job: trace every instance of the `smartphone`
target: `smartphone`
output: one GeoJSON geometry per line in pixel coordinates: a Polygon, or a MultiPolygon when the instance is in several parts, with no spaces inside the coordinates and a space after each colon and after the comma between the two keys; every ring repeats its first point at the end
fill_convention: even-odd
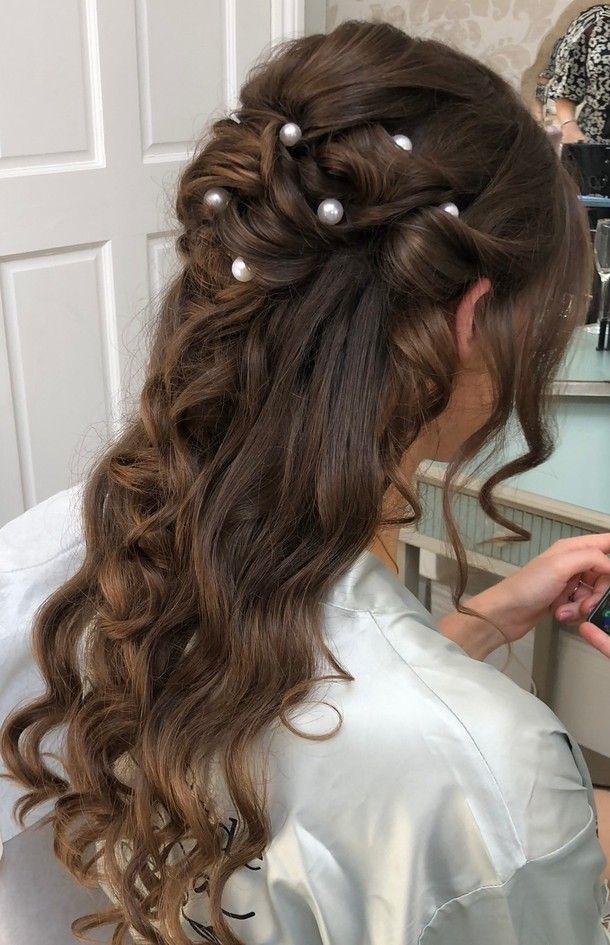
{"type": "Polygon", "coordinates": [[[610,635],[610,587],[608,590],[590,614],[588,621],[592,623],[606,633],[610,635]]]}

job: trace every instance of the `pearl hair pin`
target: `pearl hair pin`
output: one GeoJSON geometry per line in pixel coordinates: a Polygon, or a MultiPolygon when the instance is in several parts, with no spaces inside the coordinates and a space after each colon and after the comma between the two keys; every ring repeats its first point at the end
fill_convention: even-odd
{"type": "Polygon", "coordinates": [[[296,145],[302,136],[302,131],[298,124],[292,122],[288,122],[282,126],[279,132],[279,136],[282,143],[288,147],[296,145]]]}
{"type": "Polygon", "coordinates": [[[406,151],[412,151],[413,147],[411,139],[407,136],[403,134],[397,134],[392,136],[394,141],[398,147],[406,151]]]}
{"type": "Polygon", "coordinates": [[[319,205],[317,209],[317,215],[321,222],[331,225],[335,225],[340,222],[344,214],[344,209],[342,203],[338,200],[334,198],[325,198],[319,205]]]}
{"type": "Polygon", "coordinates": [[[235,279],[241,282],[247,282],[251,280],[254,274],[252,270],[242,257],[237,257],[233,260],[232,267],[232,272],[235,279]]]}
{"type": "Polygon", "coordinates": [[[451,202],[448,202],[441,205],[440,208],[451,215],[458,217],[459,215],[459,209],[455,203],[451,202]]]}
{"type": "Polygon", "coordinates": [[[204,202],[208,208],[216,212],[224,209],[227,205],[230,199],[230,194],[224,187],[214,187],[207,190],[204,195],[204,202]]]}

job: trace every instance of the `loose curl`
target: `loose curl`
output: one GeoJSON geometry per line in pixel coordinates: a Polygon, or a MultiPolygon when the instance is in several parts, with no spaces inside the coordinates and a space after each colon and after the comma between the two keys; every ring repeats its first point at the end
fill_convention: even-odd
{"type": "Polygon", "coordinates": [[[47,687],[43,696],[13,713],[2,729],[1,750],[10,774],[28,790],[18,806],[19,817],[50,798],[57,856],[81,883],[105,882],[116,904],[108,913],[75,922],[78,935],[104,922],[115,923],[114,944],[132,932],[148,943],[189,943],[180,915],[185,895],[205,876],[213,931],[221,945],[240,945],[220,906],[227,877],[263,852],[271,835],[256,752],[257,736],[288,719],[321,678],[352,679],[330,652],[322,635],[321,600],[384,524],[413,524],[422,512],[416,489],[401,467],[405,452],[448,405],[460,365],[452,322],[458,299],[481,277],[489,277],[493,289],[477,304],[476,333],[492,380],[494,403],[490,418],[466,443],[449,468],[446,505],[448,529],[465,579],[466,562],[450,509],[451,485],[465,462],[497,442],[513,414],[523,430],[527,452],[494,473],[482,488],[480,503],[493,520],[527,538],[495,509],[492,489],[506,478],[542,463],[553,449],[544,399],[574,325],[582,321],[591,275],[588,229],[574,183],[515,91],[484,65],[438,42],[411,38],[389,24],[348,21],[331,32],[283,43],[247,77],[238,112],[214,122],[180,177],[176,202],[181,270],[165,292],[138,412],[100,458],[87,481],[83,509],[86,554],[80,570],[45,602],[34,621],[35,654],[47,687]],[[229,851],[222,846],[222,807],[213,785],[220,771],[239,822],[229,851]],[[318,202],[331,195],[345,204],[341,225],[327,228],[315,216],[318,202]],[[224,213],[215,216],[204,203],[205,191],[223,185],[233,195],[224,213]],[[280,126],[291,119],[303,128],[302,140],[289,150],[278,140],[280,126]],[[239,254],[252,266],[256,278],[244,285],[231,278],[231,260],[239,254]],[[45,756],[45,738],[62,732],[61,770],[45,756]],[[402,498],[402,514],[387,516],[383,500],[391,487],[402,498]],[[395,147],[396,132],[412,137],[412,154],[395,147]],[[438,209],[448,199],[460,205],[459,219],[438,209]]]}

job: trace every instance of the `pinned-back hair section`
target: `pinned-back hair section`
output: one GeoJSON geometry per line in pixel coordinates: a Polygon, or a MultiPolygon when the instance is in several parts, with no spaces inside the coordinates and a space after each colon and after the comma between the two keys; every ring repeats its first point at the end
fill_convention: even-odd
{"type": "Polygon", "coordinates": [[[582,234],[574,188],[551,145],[514,90],[484,65],[440,43],[412,38],[387,24],[348,21],[323,38],[311,36],[277,48],[269,61],[256,65],[245,83],[236,113],[213,124],[183,176],[177,210],[185,228],[179,244],[194,273],[207,271],[206,284],[221,291],[237,280],[249,283],[240,289],[244,300],[275,292],[299,290],[331,264],[332,250],[369,248],[368,259],[377,261],[399,291],[420,305],[429,290],[431,303],[456,297],[481,274],[489,275],[497,295],[514,296],[535,281],[553,255],[564,212],[573,214],[565,245],[582,234]],[[352,64],[370,42],[392,55],[392,60],[352,64]],[[224,192],[212,209],[203,196],[220,188],[224,192]],[[324,61],[324,85],[313,71],[324,61]],[[375,68],[385,84],[370,79],[375,68]],[[218,279],[209,283],[210,267],[218,279]],[[324,59],[332,48],[334,61],[324,59]]]}
{"type": "MultiPolygon", "coordinates": [[[[323,223],[334,226],[343,219],[345,210],[343,204],[337,199],[333,197],[325,197],[317,207],[317,217],[323,223]]],[[[222,187],[212,187],[204,193],[204,203],[215,212],[219,212],[225,209],[230,199],[230,192],[222,187]]],[[[287,147],[291,147],[297,144],[302,138],[302,130],[295,122],[287,122],[280,127],[279,134],[279,139],[287,147]]],[[[232,273],[238,281],[246,282],[251,280],[254,274],[250,266],[240,257],[236,257],[232,264],[232,273]]],[[[396,134],[391,136],[398,147],[407,152],[412,152],[412,140],[404,134],[396,134]]],[[[440,209],[454,216],[459,216],[459,210],[456,204],[450,201],[441,204],[440,209]]]]}
{"type": "MultiPolygon", "coordinates": [[[[460,368],[454,329],[455,306],[469,286],[486,276],[493,287],[477,305],[475,331],[494,390],[489,419],[466,443],[449,471],[451,480],[465,461],[495,445],[513,416],[524,431],[524,453],[488,478],[479,501],[496,522],[507,524],[493,502],[493,484],[544,461],[552,447],[544,399],[575,324],[584,320],[592,273],[588,226],[576,189],[545,134],[509,85],[486,66],[440,43],[410,37],[388,24],[347,21],[332,31],[284,43],[253,69],[242,89],[239,110],[211,124],[179,180],[176,204],[182,269],[166,289],[138,409],[91,470],[84,497],[85,558],[78,572],[49,598],[35,620],[35,652],[47,689],[38,701],[13,713],[2,730],[0,746],[9,772],[27,789],[20,813],[51,799],[56,853],[77,878],[88,883],[103,874],[117,904],[106,916],[79,920],[77,931],[114,922],[116,945],[128,934],[151,945],[188,945],[188,898],[203,889],[210,921],[200,927],[211,942],[239,945],[240,926],[222,906],[222,891],[233,873],[263,854],[272,835],[258,753],[262,733],[279,724],[299,734],[294,714],[322,678],[352,681],[325,641],[322,599],[384,524],[410,524],[421,514],[417,490],[404,471],[404,453],[448,405],[460,368]],[[236,822],[229,846],[222,828],[225,811],[214,787],[225,782],[236,822]],[[63,773],[44,751],[56,730],[63,733],[63,773]],[[388,493],[398,497],[395,515],[383,506],[388,493]]],[[[465,578],[465,557],[446,502],[447,527],[465,578]]]]}

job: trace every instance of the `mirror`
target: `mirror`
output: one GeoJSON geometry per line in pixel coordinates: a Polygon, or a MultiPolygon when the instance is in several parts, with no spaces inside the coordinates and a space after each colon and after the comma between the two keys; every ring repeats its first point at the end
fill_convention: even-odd
{"type": "Polygon", "coordinates": [[[610,4],[594,4],[581,0],[568,4],[543,39],[533,65],[523,73],[521,85],[522,95],[538,119],[543,121],[551,133],[558,138],[561,133],[563,143],[610,143],[610,4]]]}
{"type": "MultiPolygon", "coordinates": [[[[541,41],[534,62],[522,75],[521,92],[524,100],[538,121],[543,124],[564,162],[569,164],[578,181],[589,218],[592,241],[599,220],[610,218],[610,4],[591,4],[590,0],[575,0],[567,3],[541,41]]],[[[607,315],[607,305],[600,305],[600,281],[596,275],[592,288],[592,299],[587,318],[594,333],[599,314],[607,315]]]]}

